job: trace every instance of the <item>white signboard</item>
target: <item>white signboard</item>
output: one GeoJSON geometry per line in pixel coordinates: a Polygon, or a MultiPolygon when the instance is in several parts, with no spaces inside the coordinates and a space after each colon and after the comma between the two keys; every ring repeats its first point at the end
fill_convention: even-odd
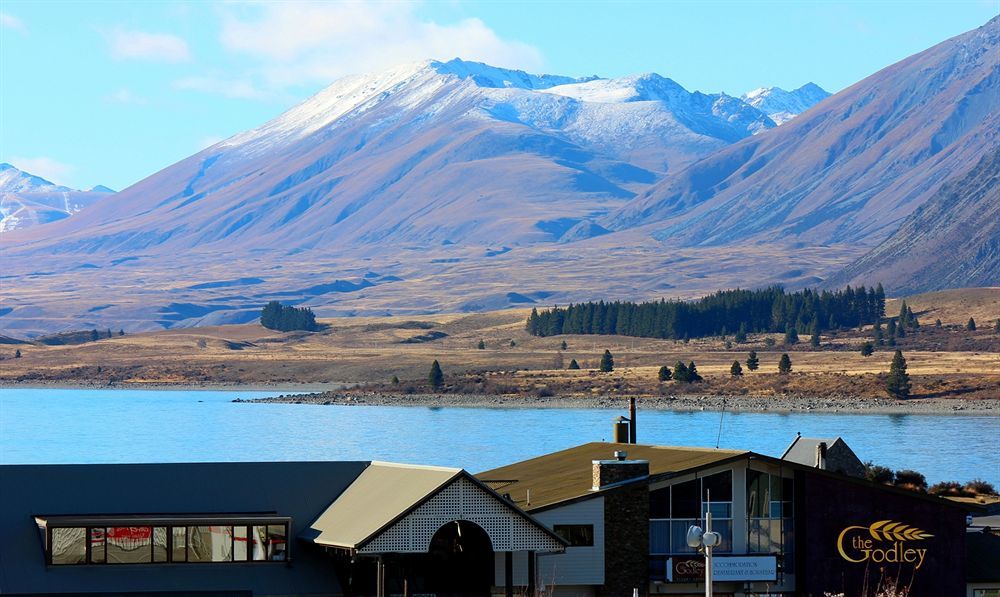
{"type": "Polygon", "coordinates": [[[772,556],[714,556],[712,564],[713,580],[720,581],[774,581],[777,577],[776,557],[772,556]]]}

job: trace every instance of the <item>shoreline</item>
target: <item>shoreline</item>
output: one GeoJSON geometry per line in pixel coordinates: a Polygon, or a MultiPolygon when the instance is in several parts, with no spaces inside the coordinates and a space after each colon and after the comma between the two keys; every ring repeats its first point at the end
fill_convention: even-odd
{"type": "MultiPolygon", "coordinates": [[[[546,397],[500,394],[448,394],[418,393],[412,394],[364,391],[343,391],[357,385],[353,383],[252,383],[248,384],[204,382],[194,383],[157,383],[125,382],[116,384],[57,381],[11,382],[2,381],[0,389],[62,390],[165,391],[190,392],[210,391],[233,392],[270,392],[278,395],[264,398],[234,398],[233,403],[254,404],[295,404],[349,406],[380,406],[442,408],[539,409],[603,409],[612,410],[626,408],[629,395],[574,396],[569,395],[546,397]]],[[[899,401],[886,398],[819,398],[792,395],[762,396],[731,396],[696,394],[680,394],[663,396],[636,396],[638,405],[643,409],[682,412],[785,413],[862,414],[1000,416],[1000,399],[970,400],[959,398],[917,398],[906,401],[899,401]]]]}
{"type": "MultiPolygon", "coordinates": [[[[968,401],[935,398],[900,401],[888,399],[826,399],[790,396],[762,397],[698,395],[679,395],[675,396],[636,396],[639,409],[684,412],[785,413],[961,415],[966,416],[1000,416],[1000,399],[968,401]]],[[[589,409],[619,410],[627,407],[628,395],[616,396],[581,397],[561,396],[546,397],[503,395],[449,394],[399,394],[368,392],[326,392],[326,393],[251,399],[235,399],[234,402],[248,404],[297,404],[331,406],[380,406],[450,408],[470,408],[589,409]]]]}

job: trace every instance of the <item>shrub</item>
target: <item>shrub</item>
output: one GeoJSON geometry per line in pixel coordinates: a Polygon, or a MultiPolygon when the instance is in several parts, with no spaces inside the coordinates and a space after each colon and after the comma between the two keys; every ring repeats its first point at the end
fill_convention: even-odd
{"type": "Polygon", "coordinates": [[[735,377],[739,377],[743,375],[742,367],[738,361],[734,360],[731,366],[730,373],[731,371],[731,376],[735,377]]]}
{"type": "Polygon", "coordinates": [[[976,495],[997,495],[997,491],[992,484],[980,479],[975,479],[965,484],[965,490],[976,495]]]}
{"type": "Polygon", "coordinates": [[[661,366],[658,372],[658,379],[660,382],[669,381],[672,376],[672,372],[668,367],[664,365],[665,366],[661,366]]]}
{"type": "Polygon", "coordinates": [[[768,337],[764,339],[764,342],[767,347],[773,347],[776,343],[775,339],[772,337],[768,337]]]}
{"type": "Polygon", "coordinates": [[[861,346],[860,354],[865,357],[871,356],[874,352],[874,345],[870,342],[866,342],[861,346]]]}
{"type": "Polygon", "coordinates": [[[576,360],[577,359],[571,359],[568,369],[573,370],[578,370],[581,368],[576,360]]]}
{"type": "Polygon", "coordinates": [[[787,353],[783,353],[781,356],[778,367],[779,373],[784,374],[789,374],[792,370],[792,363],[790,358],[787,353]]]}
{"type": "Polygon", "coordinates": [[[966,329],[970,331],[975,331],[977,328],[974,318],[970,317],[966,325],[966,329]]]}
{"type": "Polygon", "coordinates": [[[443,372],[437,360],[434,360],[431,367],[428,377],[429,384],[432,388],[437,389],[443,385],[444,377],[443,372]]]}
{"type": "Polygon", "coordinates": [[[604,372],[612,372],[614,368],[614,362],[613,357],[609,350],[605,350],[600,362],[599,371],[604,372]]]}
{"type": "Polygon", "coordinates": [[[969,491],[968,493],[959,482],[949,481],[945,481],[934,484],[928,488],[928,493],[936,495],[945,496],[965,497],[969,495],[969,491]]]}
{"type": "Polygon", "coordinates": [[[481,339],[478,343],[477,348],[480,350],[484,350],[486,347],[485,341],[481,339]]]}
{"type": "Polygon", "coordinates": [[[895,485],[912,489],[923,492],[927,491],[927,482],[925,476],[919,472],[908,469],[895,471],[895,485]]]}
{"type": "Polygon", "coordinates": [[[865,462],[865,479],[876,483],[887,484],[892,484],[895,480],[895,474],[892,469],[872,463],[871,461],[865,462]]]}

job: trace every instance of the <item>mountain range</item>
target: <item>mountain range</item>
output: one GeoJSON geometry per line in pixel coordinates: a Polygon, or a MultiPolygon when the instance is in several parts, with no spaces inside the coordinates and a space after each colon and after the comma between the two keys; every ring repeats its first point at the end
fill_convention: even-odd
{"type": "MultiPolygon", "coordinates": [[[[885,241],[947,182],[967,173],[998,143],[1000,66],[1000,18],[880,71],[832,97],[813,84],[791,91],[759,89],[742,97],[688,91],[672,80],[652,73],[614,79],[538,76],[459,60],[408,64],[387,71],[344,78],[268,123],[205,149],[60,222],[5,234],[0,244],[10,263],[0,328],[29,334],[80,325],[142,329],[253,320],[263,300],[310,305],[321,315],[408,313],[485,309],[603,298],[682,297],[731,286],[820,284],[885,241]]],[[[987,192],[949,203],[975,210],[996,196],[987,192]]],[[[858,270],[857,279],[881,274],[858,270]]]]}
{"type": "Polygon", "coordinates": [[[100,185],[88,190],[77,190],[52,183],[42,178],[20,170],[7,163],[0,163],[0,233],[47,223],[66,218],[78,212],[115,191],[100,185]]]}

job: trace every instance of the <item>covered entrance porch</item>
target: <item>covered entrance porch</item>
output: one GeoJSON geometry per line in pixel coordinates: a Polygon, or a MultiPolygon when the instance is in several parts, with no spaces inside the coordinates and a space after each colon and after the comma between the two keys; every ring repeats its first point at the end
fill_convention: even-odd
{"type": "MultiPolygon", "coordinates": [[[[329,551],[345,591],[350,595],[385,597],[392,595],[432,595],[442,596],[487,595],[498,592],[514,595],[512,564],[514,552],[526,552],[531,570],[538,554],[564,551],[565,542],[530,516],[461,469],[373,463],[327,509],[300,537],[329,551]]],[[[534,593],[534,575],[529,572],[527,591],[534,593]]]]}

